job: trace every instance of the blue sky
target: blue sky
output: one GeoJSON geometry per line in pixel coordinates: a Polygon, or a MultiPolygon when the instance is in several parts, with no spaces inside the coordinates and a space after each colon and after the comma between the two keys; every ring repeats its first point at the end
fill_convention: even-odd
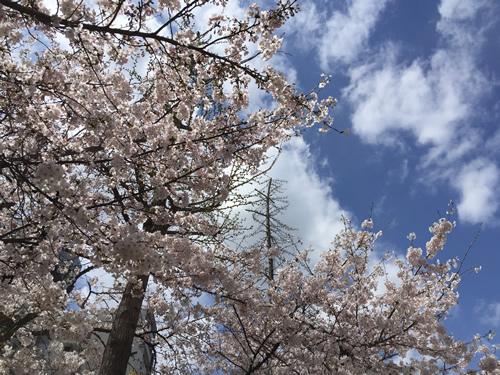
{"type": "MultiPolygon", "coordinates": [[[[290,207],[283,220],[299,230],[296,234],[319,251],[326,248],[341,227],[340,216],[345,215],[358,225],[370,214],[372,205],[375,227],[384,231],[376,252],[394,251],[403,257],[410,243],[406,237],[411,232],[417,233],[416,246],[424,247],[430,236],[428,227],[446,213],[450,199],[455,203],[457,225],[440,257],[442,261],[463,255],[483,222],[481,233],[469,254],[464,267],[482,266],[482,271],[466,276],[460,287],[460,304],[448,319],[447,326],[458,338],[467,340],[477,333],[487,333],[490,328],[500,332],[500,296],[498,271],[500,267],[500,28],[500,3],[495,0],[465,1],[461,0],[421,1],[386,0],[317,0],[299,2],[303,11],[284,28],[283,53],[270,61],[284,71],[304,91],[310,90],[324,73],[333,75],[331,82],[321,94],[338,97],[334,126],[339,130],[350,129],[350,136],[308,130],[303,139],[296,139],[287,145],[272,174],[286,180],[290,207]]],[[[499,335],[492,343],[500,343],[499,335]]]]}

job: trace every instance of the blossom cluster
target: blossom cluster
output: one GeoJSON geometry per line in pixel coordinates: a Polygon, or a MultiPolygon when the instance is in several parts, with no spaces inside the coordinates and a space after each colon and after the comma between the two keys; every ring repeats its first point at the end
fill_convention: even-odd
{"type": "MultiPolygon", "coordinates": [[[[197,361],[201,361],[207,373],[219,372],[236,373],[237,369],[248,372],[258,367],[264,373],[286,374],[295,369],[307,368],[308,373],[337,373],[348,374],[371,373],[470,373],[467,367],[476,353],[486,354],[479,361],[478,365],[483,374],[497,374],[500,370],[500,362],[481,341],[483,337],[477,336],[470,345],[455,339],[446,330],[442,322],[450,308],[456,303],[459,276],[449,268],[424,256],[421,249],[410,248],[406,263],[396,258],[392,261],[399,271],[394,276],[386,271],[387,257],[380,263],[372,267],[370,254],[379,235],[372,232],[373,222],[370,218],[363,225],[367,230],[355,231],[346,221],[346,229],[332,241],[333,248],[321,254],[322,259],[312,269],[307,266],[307,251],[301,252],[293,259],[284,259],[277,271],[277,277],[262,284],[253,281],[265,272],[266,263],[253,252],[240,253],[231,275],[247,286],[237,298],[233,295],[221,300],[222,304],[204,308],[205,312],[222,328],[212,331],[212,336],[206,338],[197,361]],[[248,277],[248,269],[256,274],[252,277],[248,277]]],[[[438,236],[451,230],[450,223],[445,219],[431,226],[433,235],[438,236]]],[[[445,244],[441,237],[440,246],[445,244]]]]}
{"type": "MultiPolygon", "coordinates": [[[[234,225],[228,220],[224,205],[233,190],[265,162],[266,151],[288,139],[297,128],[328,120],[334,101],[320,102],[314,93],[299,94],[280,71],[250,63],[256,59],[267,60],[279,50],[282,41],[274,34],[297,9],[293,1],[279,1],[274,10],[251,5],[242,20],[222,13],[211,16],[208,23],[199,24],[197,15],[227,5],[225,0],[186,2],[175,0],[153,2],[85,0],[62,0],[54,10],[41,2],[9,1],[0,7],[0,109],[2,116],[0,155],[0,200],[0,325],[0,372],[48,373],[50,367],[60,374],[94,372],[89,363],[99,364],[102,348],[92,340],[92,330],[110,328],[97,325],[95,317],[104,314],[103,306],[124,292],[127,284],[144,275],[153,278],[174,300],[180,322],[191,297],[199,297],[200,289],[215,293],[223,278],[225,287],[232,285],[228,255],[217,253],[217,248],[234,225]],[[270,107],[243,114],[250,104],[250,84],[276,100],[270,107]],[[101,287],[85,275],[99,268],[117,281],[111,286],[101,287]],[[62,345],[69,339],[82,342],[81,352],[65,352],[62,345]],[[52,341],[41,351],[37,332],[47,331],[52,341]],[[251,56],[251,44],[261,49],[251,56]],[[71,308],[78,304],[80,313],[71,308]]],[[[241,286],[234,282],[232,293],[241,286]]]]}

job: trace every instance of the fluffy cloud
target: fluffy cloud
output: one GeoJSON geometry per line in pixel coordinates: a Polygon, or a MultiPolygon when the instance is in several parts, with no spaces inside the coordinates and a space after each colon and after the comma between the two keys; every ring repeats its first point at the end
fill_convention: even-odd
{"type": "MultiPolygon", "coordinates": [[[[313,247],[315,251],[312,257],[313,262],[319,261],[319,254],[328,249],[335,236],[343,227],[342,216],[349,218],[353,215],[343,209],[333,195],[332,187],[333,181],[320,175],[315,167],[320,164],[311,152],[308,144],[301,138],[295,138],[287,142],[269,174],[275,179],[280,179],[285,181],[282,195],[286,197],[290,204],[286,211],[282,213],[280,220],[285,224],[297,230],[289,234],[302,240],[303,248],[313,247]]],[[[247,226],[251,225],[251,214],[245,210],[249,207],[239,207],[236,211],[241,219],[245,220],[247,226]]],[[[239,193],[244,194],[251,193],[258,185],[246,185],[240,189],[239,193]]],[[[246,239],[244,245],[252,245],[256,239],[246,239]]]]}
{"type": "MultiPolygon", "coordinates": [[[[397,64],[398,50],[394,45],[388,44],[384,50],[375,57],[374,62],[357,66],[350,70],[351,84],[344,90],[344,94],[354,108],[352,119],[354,131],[364,140],[369,143],[397,145],[400,135],[398,131],[408,132],[413,135],[420,145],[429,145],[437,149],[432,150],[434,155],[444,154],[451,150],[450,144],[456,143],[457,137],[464,137],[459,128],[460,124],[474,114],[474,105],[480,98],[487,86],[486,78],[476,67],[475,62],[468,49],[457,48],[439,49],[427,60],[416,60],[409,64],[397,64]]],[[[473,145],[469,145],[465,152],[473,145]]]]}
{"type": "Polygon", "coordinates": [[[468,222],[475,223],[492,218],[499,207],[496,188],[499,177],[498,168],[492,163],[477,158],[478,151],[485,142],[481,130],[475,126],[473,119],[479,115],[481,101],[492,87],[486,75],[479,69],[477,60],[482,46],[482,34],[486,26],[478,20],[491,3],[486,1],[467,3],[454,0],[443,0],[438,8],[441,17],[436,26],[437,34],[440,38],[439,47],[430,57],[406,62],[395,44],[388,42],[382,50],[374,53],[370,63],[361,61],[349,70],[350,84],[343,91],[343,97],[353,106],[352,121],[353,133],[358,135],[364,142],[378,145],[405,148],[413,141],[425,152],[420,164],[421,180],[449,183],[459,192],[460,198],[458,205],[460,218],[468,222]]]}
{"type": "Polygon", "coordinates": [[[479,9],[483,8],[488,6],[488,0],[478,0],[471,2],[465,2],[461,0],[442,0],[439,6],[439,12],[442,18],[443,19],[460,20],[464,20],[472,18],[475,16],[479,9]]]}
{"type": "Polygon", "coordinates": [[[360,52],[366,47],[367,40],[379,17],[389,0],[374,1],[370,0],[355,0],[349,3],[349,7],[345,13],[335,11],[325,24],[325,28],[322,32],[318,48],[321,65],[323,69],[327,69],[331,64],[339,61],[345,63],[349,63],[359,56],[360,52]]]}
{"type": "Polygon", "coordinates": [[[476,47],[481,45],[484,41],[483,32],[488,29],[489,25],[488,17],[484,17],[479,23],[476,19],[484,12],[488,11],[490,15],[499,11],[494,9],[493,2],[488,0],[479,0],[472,2],[466,2],[458,0],[442,0],[439,7],[439,11],[441,18],[437,24],[437,29],[443,37],[456,46],[464,48],[472,48],[471,52],[476,47]]]}
{"type": "Polygon", "coordinates": [[[351,67],[348,73],[352,83],[343,91],[344,98],[351,103],[354,110],[352,117],[354,130],[366,143],[391,145],[400,144],[401,131],[412,134],[420,145],[431,146],[429,154],[434,159],[439,156],[458,158],[472,149],[476,144],[468,132],[464,134],[462,123],[473,115],[475,106],[487,89],[489,80],[476,67],[476,55],[481,47],[483,25],[475,21],[479,14],[491,5],[487,0],[468,3],[457,0],[442,0],[438,9],[441,17],[436,26],[436,31],[441,37],[441,46],[430,58],[401,63],[402,55],[395,44],[388,42],[381,49],[374,51],[367,48],[368,41],[389,0],[375,2],[368,0],[353,0],[346,3],[344,10],[336,10],[329,14],[326,8],[307,1],[302,7],[302,11],[286,29],[287,33],[297,34],[294,43],[306,49],[315,49],[322,68],[326,70],[335,63],[348,63],[351,67]]]}
{"type": "Polygon", "coordinates": [[[459,217],[466,222],[475,223],[483,221],[487,223],[493,218],[500,204],[500,190],[499,186],[500,176],[500,170],[495,164],[483,159],[476,159],[462,168],[454,182],[455,187],[460,191],[461,198],[457,205],[459,217]]]}
{"type": "Polygon", "coordinates": [[[295,19],[286,29],[287,33],[297,33],[294,43],[304,49],[316,49],[321,68],[326,71],[330,70],[332,66],[338,63],[346,64],[355,61],[366,48],[368,39],[382,12],[390,0],[373,1],[369,0],[354,0],[348,2],[345,11],[337,10],[328,15],[328,10],[323,8],[319,9],[314,2],[306,2],[301,5],[302,10],[295,19]]]}
{"type": "Polygon", "coordinates": [[[390,44],[377,62],[367,65],[361,65],[350,70],[351,84],[344,90],[344,94],[354,108],[352,119],[354,131],[367,143],[393,145],[399,143],[400,131],[412,134],[420,145],[429,145],[439,150],[433,150],[436,156],[451,149],[450,144],[462,135],[458,129],[460,122],[468,118],[473,112],[474,99],[481,90],[486,79],[476,70],[473,61],[468,57],[452,51],[439,50],[427,61],[418,60],[406,66],[394,62],[397,51],[390,44]]]}
{"type": "Polygon", "coordinates": [[[333,181],[320,177],[318,172],[313,166],[318,164],[311,152],[308,144],[301,138],[295,138],[286,145],[271,173],[273,177],[287,181],[285,193],[291,203],[283,218],[283,222],[298,229],[297,235],[302,238],[303,242],[306,247],[310,246],[319,251],[327,250],[335,235],[343,228],[343,224],[340,220],[342,216],[350,217],[349,213],[341,207],[338,201],[334,198],[331,186],[333,181]]]}

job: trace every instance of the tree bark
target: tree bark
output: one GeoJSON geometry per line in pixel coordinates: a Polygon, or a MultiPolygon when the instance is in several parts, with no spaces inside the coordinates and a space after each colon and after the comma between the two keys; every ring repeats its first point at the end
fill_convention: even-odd
{"type": "Polygon", "coordinates": [[[141,308],[148,282],[149,275],[140,275],[137,283],[128,282],[117,310],[114,317],[111,331],[107,341],[100,367],[99,375],[125,375],[129,358],[131,353],[133,341],[137,325],[141,312],[141,308]]]}
{"type": "MultiPolygon", "coordinates": [[[[271,198],[272,178],[269,179],[267,194],[266,197],[266,235],[268,251],[272,246],[271,215],[270,211],[271,205],[271,198]]],[[[268,263],[269,268],[268,272],[268,276],[269,280],[274,280],[274,260],[272,256],[269,256],[268,263]]]]}

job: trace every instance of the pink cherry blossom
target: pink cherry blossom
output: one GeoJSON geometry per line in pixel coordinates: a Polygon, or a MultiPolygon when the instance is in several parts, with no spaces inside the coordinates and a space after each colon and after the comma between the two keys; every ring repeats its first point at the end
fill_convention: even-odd
{"type": "MultiPolygon", "coordinates": [[[[277,30],[299,10],[294,0],[280,0],[272,10],[251,4],[242,20],[218,13],[200,24],[195,15],[215,6],[226,7],[226,0],[180,1],[59,1],[56,10],[49,10],[43,1],[0,0],[0,257],[0,373],[39,374],[107,373],[104,366],[114,345],[105,345],[100,335],[119,336],[116,324],[134,314],[129,337],[155,349],[159,372],[183,374],[396,373],[464,372],[484,338],[466,344],[451,337],[441,322],[457,302],[460,277],[450,262],[440,263],[436,259],[454,225],[444,219],[432,226],[425,258],[420,248],[409,248],[406,260],[386,258],[398,271],[393,281],[381,265],[370,267],[374,243],[381,233],[372,231],[374,221],[366,220],[358,232],[348,222],[316,264],[310,264],[311,249],[301,249],[292,257],[274,245],[234,250],[226,242],[240,228],[228,209],[247,201],[235,191],[259,173],[269,149],[277,147],[304,128],[332,129],[331,110],[337,102],[332,98],[320,98],[318,92],[330,79],[325,76],[312,92],[299,93],[280,70],[254,62],[271,60],[283,45],[277,30]],[[274,102],[269,107],[250,111],[254,88],[274,102]],[[142,306],[156,316],[156,327],[149,327],[137,318],[142,306]],[[104,285],[90,274],[98,271],[112,280],[104,285]],[[269,257],[279,258],[279,266],[269,274],[269,257]],[[76,350],[65,351],[66,343],[78,343],[76,350]],[[419,355],[407,359],[411,348],[419,355]]],[[[484,355],[477,365],[485,373],[498,372],[498,359],[481,349],[484,355]]],[[[130,344],[117,349],[130,352],[130,344]]]]}

